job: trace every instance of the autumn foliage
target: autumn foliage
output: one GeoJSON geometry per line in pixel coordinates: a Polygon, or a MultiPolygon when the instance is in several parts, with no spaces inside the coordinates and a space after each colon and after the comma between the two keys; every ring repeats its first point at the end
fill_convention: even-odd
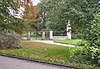
{"type": "Polygon", "coordinates": [[[37,12],[36,6],[32,6],[28,5],[28,3],[25,5],[26,9],[25,7],[26,12],[25,13],[24,18],[27,19],[35,20],[37,16],[38,13],[37,12]]]}
{"type": "Polygon", "coordinates": [[[21,5],[20,6],[25,8],[24,15],[23,14],[23,19],[32,20],[33,21],[37,18],[38,12],[36,7],[33,3],[32,0],[25,0],[24,3],[21,3],[21,0],[19,4],[21,5]]]}

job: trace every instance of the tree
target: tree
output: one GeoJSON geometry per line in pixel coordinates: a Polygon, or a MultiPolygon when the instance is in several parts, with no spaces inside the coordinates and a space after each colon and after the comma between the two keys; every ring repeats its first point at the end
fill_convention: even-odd
{"type": "Polygon", "coordinates": [[[36,6],[30,1],[32,0],[26,0],[23,6],[24,6],[25,10],[24,12],[23,19],[34,21],[35,21],[36,17],[37,19],[38,13],[36,6]]]}
{"type": "Polygon", "coordinates": [[[12,14],[13,12],[17,13],[18,9],[17,11],[18,4],[16,0],[0,0],[0,48],[4,49],[13,48],[20,48],[21,46],[21,36],[17,34],[21,34],[22,32],[25,28],[25,26],[22,19],[17,18],[12,14]]]}
{"type": "Polygon", "coordinates": [[[21,7],[24,8],[23,15],[22,14],[22,19],[26,22],[28,26],[26,30],[27,32],[27,39],[30,40],[30,34],[33,27],[30,26],[34,24],[31,23],[35,23],[37,21],[38,13],[36,6],[33,4],[32,0],[23,0],[25,1],[18,0],[19,2],[19,9],[21,9],[21,7]]]}
{"type": "Polygon", "coordinates": [[[1,0],[0,3],[0,29],[5,30],[11,30],[15,31],[19,33],[23,32],[22,31],[25,27],[23,23],[23,20],[16,18],[12,15],[10,11],[11,9],[14,10],[15,14],[17,11],[17,6],[18,4],[12,0],[1,0]]]}
{"type": "Polygon", "coordinates": [[[98,4],[99,0],[65,0],[67,1],[63,0],[59,0],[61,1],[57,0],[58,1],[51,0],[43,0],[40,5],[40,10],[45,11],[47,14],[46,18],[47,20],[47,26],[52,29],[55,30],[60,30],[64,31],[66,28],[65,24],[66,25],[69,19],[71,22],[72,29],[72,33],[76,33],[76,32],[78,33],[74,35],[76,35],[81,33],[83,38],[83,34],[85,34],[88,28],[92,27],[90,26],[92,22],[95,18],[95,14],[97,13],[98,7],[99,5],[98,4]]]}
{"type": "Polygon", "coordinates": [[[91,23],[90,28],[88,28],[87,32],[86,32],[84,37],[85,37],[87,41],[88,39],[89,44],[90,42],[90,46],[92,46],[99,47],[100,49],[100,35],[99,37],[100,33],[100,18],[99,20],[100,16],[100,13],[98,13],[95,15],[95,19],[91,22],[92,24],[91,23]]]}

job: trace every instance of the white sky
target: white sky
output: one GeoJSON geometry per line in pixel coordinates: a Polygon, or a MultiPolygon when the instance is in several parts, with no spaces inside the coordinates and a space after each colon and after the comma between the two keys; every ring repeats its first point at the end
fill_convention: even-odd
{"type": "MultiPolygon", "coordinates": [[[[41,1],[39,0],[32,0],[33,4],[36,5],[41,1]]],[[[20,0],[23,2],[24,2],[24,0],[20,0]]]]}
{"type": "Polygon", "coordinates": [[[37,5],[40,1],[41,0],[32,0],[34,5],[37,5]]]}

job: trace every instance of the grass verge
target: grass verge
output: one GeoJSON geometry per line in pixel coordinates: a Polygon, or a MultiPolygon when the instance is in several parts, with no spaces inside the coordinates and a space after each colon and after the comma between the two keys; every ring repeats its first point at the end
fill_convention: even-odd
{"type": "Polygon", "coordinates": [[[33,42],[22,42],[22,46],[24,46],[20,49],[14,49],[4,50],[0,50],[0,54],[7,54],[5,55],[20,57],[30,59],[40,60],[48,62],[53,62],[62,64],[66,64],[68,61],[69,63],[70,51],[71,48],[67,47],[65,47],[54,45],[45,44],[41,43],[33,42]]]}
{"type": "Polygon", "coordinates": [[[67,44],[78,45],[80,45],[83,40],[77,39],[72,39],[70,40],[59,40],[55,41],[55,42],[67,44]]]}
{"type": "Polygon", "coordinates": [[[15,57],[28,59],[33,60],[40,60],[41,61],[54,63],[66,65],[71,66],[69,65],[76,67],[77,67],[77,63],[74,63],[70,62],[70,58],[73,54],[72,50],[75,48],[73,48],[60,46],[48,44],[46,44],[35,42],[22,42],[22,46],[24,46],[20,49],[14,49],[4,50],[0,50],[0,54],[2,55],[3,54],[4,55],[11,56],[15,57]]]}

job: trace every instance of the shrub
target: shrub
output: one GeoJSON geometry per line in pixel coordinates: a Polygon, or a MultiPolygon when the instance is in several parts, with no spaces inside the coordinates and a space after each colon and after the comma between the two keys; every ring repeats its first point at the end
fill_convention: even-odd
{"type": "Polygon", "coordinates": [[[92,46],[93,47],[84,47],[83,50],[82,54],[87,61],[89,61],[90,64],[94,64],[98,65],[98,57],[100,54],[100,49],[96,48],[92,46]]]}
{"type": "Polygon", "coordinates": [[[1,32],[0,33],[0,49],[4,49],[15,48],[21,48],[21,36],[13,32],[9,32],[5,31],[7,32],[3,31],[1,32]]]}
{"type": "Polygon", "coordinates": [[[89,46],[85,46],[84,48],[76,49],[72,52],[75,54],[71,57],[70,58],[72,62],[75,62],[81,64],[85,64],[95,66],[100,66],[100,49],[98,48],[96,48],[92,46],[91,47],[89,46]]]}
{"type": "Polygon", "coordinates": [[[87,46],[89,44],[86,40],[82,40],[76,45],[81,46],[87,46]]]}

